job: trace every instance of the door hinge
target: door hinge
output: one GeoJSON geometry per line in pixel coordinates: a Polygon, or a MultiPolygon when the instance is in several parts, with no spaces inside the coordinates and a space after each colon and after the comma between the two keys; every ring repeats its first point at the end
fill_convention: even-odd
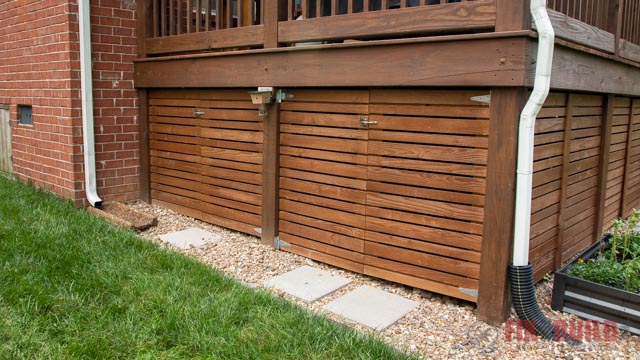
{"type": "Polygon", "coordinates": [[[288,247],[292,245],[282,240],[277,236],[278,237],[274,237],[274,248],[277,250],[279,250],[284,247],[288,247]]]}

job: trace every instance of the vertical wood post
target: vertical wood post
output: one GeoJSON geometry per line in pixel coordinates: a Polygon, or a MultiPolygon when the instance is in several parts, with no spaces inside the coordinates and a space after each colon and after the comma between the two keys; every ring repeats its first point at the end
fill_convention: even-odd
{"type": "Polygon", "coordinates": [[[282,20],[286,20],[288,6],[286,1],[278,0],[264,0],[264,7],[263,11],[264,17],[264,26],[265,30],[264,37],[264,48],[278,48],[278,21],[282,20]]]}
{"type": "Polygon", "coordinates": [[[625,162],[623,184],[622,194],[621,209],[621,217],[625,217],[629,215],[632,209],[627,199],[629,192],[629,183],[631,160],[633,128],[634,120],[634,109],[640,105],[640,100],[632,99],[629,120],[628,124],[627,141],[625,157],[625,162]]]}
{"type": "MultiPolygon", "coordinates": [[[[148,93],[147,89],[138,89],[137,93],[138,101],[138,105],[139,151],[139,163],[140,167],[139,178],[140,199],[146,202],[151,202],[150,189],[150,163],[148,111],[148,93]]],[[[142,58],[146,57],[145,43],[147,38],[152,36],[154,30],[153,25],[156,20],[148,21],[149,16],[154,13],[153,6],[154,1],[150,0],[141,0],[137,2],[136,12],[137,20],[137,39],[138,57],[142,58]]]]}
{"type": "Polygon", "coordinates": [[[574,95],[568,93],[565,104],[565,117],[562,160],[561,177],[561,183],[558,220],[558,233],[555,240],[554,267],[559,268],[562,263],[562,257],[563,253],[566,228],[566,217],[568,190],[568,181],[570,161],[571,138],[574,106],[574,95]]]}
{"type": "Polygon", "coordinates": [[[280,128],[280,104],[276,102],[273,104],[269,105],[267,114],[264,118],[263,133],[263,152],[262,175],[262,223],[261,242],[266,245],[274,245],[274,238],[278,235],[279,219],[279,166],[280,128]]]}
{"type": "Polygon", "coordinates": [[[491,110],[489,130],[489,141],[483,233],[478,302],[478,318],[494,323],[503,323],[509,313],[511,301],[507,272],[512,256],[514,232],[517,145],[519,118],[527,98],[527,90],[523,88],[497,88],[491,90],[491,110]]]}
{"type": "Polygon", "coordinates": [[[622,29],[622,21],[623,11],[622,0],[608,0],[609,8],[608,8],[606,28],[605,30],[615,35],[614,53],[619,55],[619,45],[622,29]]]}
{"type": "Polygon", "coordinates": [[[532,26],[529,7],[530,7],[530,0],[496,0],[496,32],[505,31],[526,30],[531,29],[532,26]]]}
{"type": "Polygon", "coordinates": [[[614,110],[614,95],[609,94],[605,99],[605,100],[601,134],[600,149],[598,189],[598,194],[596,206],[596,217],[594,233],[596,235],[595,239],[599,240],[603,232],[605,208],[609,161],[610,157],[611,138],[614,110]]]}

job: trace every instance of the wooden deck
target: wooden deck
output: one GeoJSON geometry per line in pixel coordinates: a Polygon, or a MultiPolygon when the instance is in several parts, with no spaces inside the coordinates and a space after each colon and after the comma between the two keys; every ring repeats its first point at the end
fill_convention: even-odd
{"type": "MultiPolygon", "coordinates": [[[[282,249],[357,272],[476,302],[482,319],[501,321],[508,312],[507,266],[511,258],[518,118],[533,82],[537,44],[526,1],[500,0],[447,1],[419,0],[326,0],[278,1],[256,0],[150,0],[139,2],[140,58],[135,62],[136,85],[140,90],[141,110],[143,198],[215,224],[262,237],[263,243],[272,244],[276,236],[290,245],[282,249]],[[246,92],[267,85],[295,96],[267,106],[267,116],[261,118],[246,92]],[[475,97],[489,96],[485,103],[475,97]]],[[[556,0],[548,4],[557,35],[552,76],[553,91],[539,117],[536,130],[531,239],[531,256],[537,279],[597,239],[615,217],[627,215],[640,199],[640,0],[556,0]]]]}

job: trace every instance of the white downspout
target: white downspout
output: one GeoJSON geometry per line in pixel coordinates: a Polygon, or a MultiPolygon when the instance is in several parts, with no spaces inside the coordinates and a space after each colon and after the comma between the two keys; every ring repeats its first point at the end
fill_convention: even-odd
{"type": "Polygon", "coordinates": [[[99,207],[103,204],[97,193],[95,157],[94,120],[93,107],[92,67],[91,52],[90,7],[90,0],[78,0],[79,26],[80,56],[81,84],[83,131],[84,164],[86,197],[92,206],[99,207]]]}
{"type": "Polygon", "coordinates": [[[536,117],[545,102],[550,89],[551,72],[554,46],[554,31],[547,12],[546,0],[530,0],[530,10],[538,32],[538,49],[534,85],[532,93],[521,114],[520,119],[518,145],[517,174],[514,237],[513,266],[527,266],[529,261],[529,248],[531,205],[534,143],[535,123],[536,117]]]}

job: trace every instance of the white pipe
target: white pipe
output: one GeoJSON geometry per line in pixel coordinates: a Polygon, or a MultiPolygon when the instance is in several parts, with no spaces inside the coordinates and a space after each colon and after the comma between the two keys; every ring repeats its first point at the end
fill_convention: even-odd
{"type": "Polygon", "coordinates": [[[546,0],[530,0],[530,10],[538,32],[538,50],[535,77],[533,91],[522,112],[520,118],[518,145],[517,174],[514,237],[513,266],[527,266],[529,259],[529,248],[531,205],[534,143],[535,123],[536,117],[545,102],[550,89],[551,73],[555,34],[547,12],[546,0]]]}
{"type": "Polygon", "coordinates": [[[96,177],[95,154],[94,122],[93,105],[92,69],[91,50],[90,13],[90,0],[78,0],[79,25],[80,59],[82,107],[83,131],[84,163],[85,181],[85,190],[87,198],[91,205],[95,207],[100,207],[103,203],[97,193],[96,177]]]}

